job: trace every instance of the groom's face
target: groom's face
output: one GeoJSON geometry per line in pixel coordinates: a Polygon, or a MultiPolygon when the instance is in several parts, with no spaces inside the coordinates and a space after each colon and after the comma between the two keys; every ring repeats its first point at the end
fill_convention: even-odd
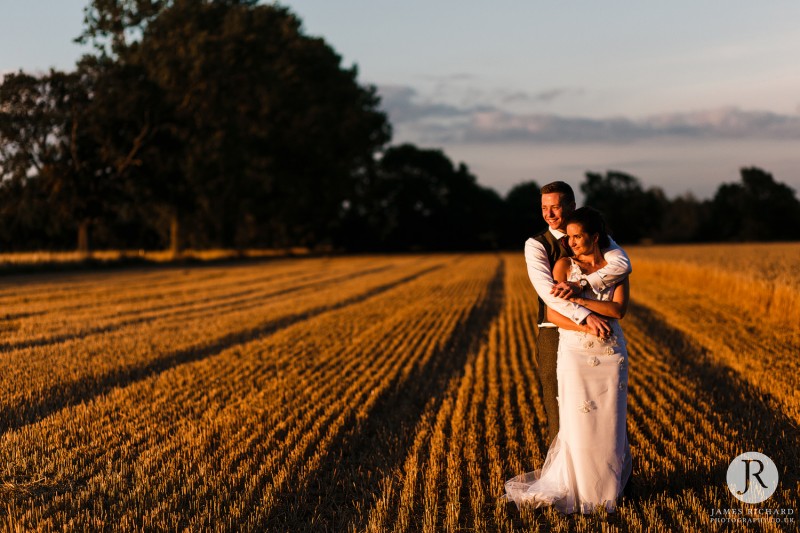
{"type": "Polygon", "coordinates": [[[559,193],[547,193],[541,195],[541,205],[543,218],[552,229],[564,231],[564,219],[575,210],[575,206],[574,202],[567,203],[563,202],[563,195],[559,193]]]}

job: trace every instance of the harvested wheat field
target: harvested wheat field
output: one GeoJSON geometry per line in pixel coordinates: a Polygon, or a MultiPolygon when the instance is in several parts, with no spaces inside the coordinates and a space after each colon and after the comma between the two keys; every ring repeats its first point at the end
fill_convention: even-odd
{"type": "Polygon", "coordinates": [[[632,488],[615,513],[565,517],[552,510],[523,510],[499,500],[505,479],[541,466],[548,444],[534,366],[536,302],[521,253],[371,256],[285,259],[188,267],[166,266],[90,272],[11,275],[0,278],[0,431],[0,508],[3,530],[210,531],[726,531],[736,526],[713,520],[714,510],[761,510],[762,522],[746,526],[767,531],[793,530],[798,525],[763,520],[766,510],[800,510],[800,299],[800,245],[632,248],[632,306],[623,323],[630,355],[628,427],[634,460],[632,488]],[[761,505],[742,504],[729,493],[724,479],[729,462],[744,451],[760,451],[775,460],[782,478],[775,494],[761,505]]]}

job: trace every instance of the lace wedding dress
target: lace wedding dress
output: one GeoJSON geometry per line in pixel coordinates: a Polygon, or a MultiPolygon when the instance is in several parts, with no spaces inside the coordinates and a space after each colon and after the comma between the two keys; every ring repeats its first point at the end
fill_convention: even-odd
{"type": "MultiPolygon", "coordinates": [[[[628,361],[625,339],[617,320],[611,320],[612,336],[605,341],[589,334],[559,328],[560,333],[557,361],[559,416],[559,433],[550,446],[542,469],[516,476],[505,483],[505,497],[520,506],[524,504],[536,507],[551,505],[564,513],[591,513],[598,505],[614,512],[616,502],[630,476],[632,466],[626,428],[628,361]]],[[[598,296],[589,289],[584,297],[609,301],[615,288],[611,287],[598,296]]],[[[578,265],[572,261],[568,281],[578,281],[582,274],[578,265]]]]}

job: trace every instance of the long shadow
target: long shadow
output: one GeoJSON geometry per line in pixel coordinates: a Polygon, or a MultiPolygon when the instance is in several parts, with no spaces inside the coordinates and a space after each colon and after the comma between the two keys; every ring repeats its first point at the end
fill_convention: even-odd
{"type": "MultiPolygon", "coordinates": [[[[770,457],[778,467],[783,488],[795,486],[800,482],[796,467],[800,459],[800,430],[792,419],[781,412],[770,407],[770,394],[757,389],[731,369],[714,363],[707,351],[682,332],[670,326],[664,318],[647,307],[631,302],[630,315],[650,341],[667,353],[674,371],[695,385],[700,394],[694,401],[712,405],[721,422],[720,431],[728,427],[740,453],[747,451],[758,451],[770,457]]],[[[675,494],[686,488],[712,485],[725,487],[727,467],[734,457],[714,457],[718,464],[709,467],[691,464],[691,457],[687,457],[686,469],[671,476],[657,474],[655,479],[637,480],[635,468],[633,487],[629,498],[633,501],[651,499],[663,494],[675,494]]],[[[754,354],[741,354],[751,358],[754,354]]]]}
{"type": "Polygon", "coordinates": [[[189,257],[168,261],[161,261],[137,257],[128,257],[106,260],[93,258],[74,262],[64,261],[65,262],[54,261],[34,263],[10,264],[0,264],[0,283],[6,278],[22,276],[45,274],[67,274],[87,272],[102,273],[122,270],[139,271],[151,271],[192,268],[206,268],[246,266],[263,263],[267,264],[283,260],[300,260],[324,257],[336,257],[336,255],[324,252],[297,255],[290,253],[284,255],[268,256],[251,256],[243,255],[204,259],[198,259],[189,257]]]}
{"type": "MultiPolygon", "coordinates": [[[[175,282],[175,277],[162,281],[143,284],[134,283],[125,289],[131,294],[123,296],[106,291],[105,297],[112,297],[115,304],[119,305],[147,303],[157,295],[159,299],[169,301],[175,298],[181,298],[186,292],[186,286],[175,282]],[[139,292],[143,287],[146,292],[139,292]]],[[[243,281],[234,277],[220,280],[222,273],[202,277],[198,275],[189,280],[194,285],[200,283],[207,283],[218,280],[213,289],[224,295],[229,294],[234,289],[241,289],[245,287],[258,287],[265,282],[288,277],[284,275],[273,275],[265,271],[260,271],[260,275],[243,281]]],[[[53,307],[48,306],[47,311],[61,313],[75,312],[105,304],[110,300],[99,299],[97,302],[88,299],[75,303],[53,307]]],[[[113,318],[142,313],[143,309],[127,309],[107,316],[113,318]]],[[[164,309],[185,305],[186,301],[178,303],[149,308],[153,310],[164,309]]],[[[296,280],[304,281],[314,275],[307,272],[303,274],[295,276],[296,280]]],[[[69,298],[62,297],[60,303],[68,302],[69,298]]],[[[244,293],[253,292],[254,288],[249,291],[239,291],[244,293]]],[[[183,270],[185,275],[190,270],[183,270]]]]}
{"type": "Polygon", "coordinates": [[[436,410],[441,404],[449,380],[463,371],[469,355],[476,352],[480,343],[486,339],[490,325],[503,308],[504,294],[504,260],[499,257],[499,263],[483,299],[457,324],[447,342],[431,356],[426,365],[420,365],[403,381],[396,380],[376,403],[366,418],[338,435],[327,452],[318,470],[311,475],[311,480],[303,486],[292,487],[278,497],[280,502],[258,527],[263,530],[328,531],[364,530],[367,511],[381,489],[380,482],[395,467],[402,464],[413,442],[415,425],[419,420],[426,404],[432,399],[436,410]]]}
{"type": "MultiPolygon", "coordinates": [[[[626,321],[635,324],[658,352],[663,353],[675,373],[699,391],[697,397],[687,399],[698,404],[711,404],[720,420],[709,422],[719,424],[718,430],[722,433],[726,426],[731,432],[730,438],[736,440],[738,453],[758,451],[767,455],[777,464],[780,475],[779,490],[794,487],[800,482],[796,467],[800,460],[800,431],[793,421],[783,413],[769,407],[769,396],[745,381],[731,369],[714,363],[708,352],[686,334],[671,326],[662,315],[632,300],[626,321]]],[[[637,473],[637,453],[634,449],[633,474],[618,504],[636,509],[646,503],[650,504],[666,496],[676,496],[689,489],[694,489],[700,499],[706,503],[702,490],[707,487],[718,487],[723,503],[728,496],[726,476],[728,466],[734,457],[711,457],[711,464],[693,464],[691,456],[687,453],[683,467],[672,473],[656,472],[654,476],[644,478],[637,473]]],[[[648,524],[653,530],[676,531],[686,530],[687,525],[676,521],[678,517],[672,512],[659,513],[660,523],[648,524]]],[[[797,501],[785,502],[777,492],[762,506],[774,508],[797,508],[797,501]]],[[[608,517],[608,525],[624,529],[643,526],[628,523],[621,512],[608,517]]],[[[516,518],[518,513],[511,511],[514,526],[523,530],[532,525],[516,518]]],[[[579,518],[572,516],[563,518],[568,529],[577,528],[579,518]]],[[[550,521],[537,511],[535,515],[540,526],[547,527],[550,521]]],[[[673,423],[666,412],[656,418],[666,424],[673,423]]],[[[632,364],[636,364],[637,352],[631,351],[632,364]]],[[[730,495],[731,508],[739,503],[730,495]]],[[[647,394],[646,388],[640,388],[640,394],[647,394]]]]}
{"type": "MultiPolygon", "coordinates": [[[[318,273],[309,270],[299,264],[297,269],[278,273],[260,270],[258,276],[243,281],[234,276],[229,276],[222,280],[226,273],[231,273],[239,266],[253,270],[251,265],[234,265],[221,269],[217,269],[208,273],[198,272],[191,280],[192,284],[199,283],[205,283],[215,280],[219,281],[213,288],[226,296],[233,289],[240,289],[244,287],[257,287],[243,293],[257,292],[257,288],[267,280],[271,281],[291,279],[299,282],[318,277],[318,273]]],[[[165,277],[136,281],[130,286],[129,291],[134,295],[122,297],[115,296],[113,301],[117,304],[124,304],[146,302],[152,299],[153,295],[157,293],[159,297],[168,300],[175,296],[180,297],[185,293],[186,287],[175,282],[175,276],[169,274],[165,277]],[[143,295],[136,291],[140,288],[148,289],[143,295]]],[[[55,308],[61,313],[95,307],[97,303],[86,300],[82,302],[55,308]]],[[[142,311],[133,309],[115,313],[112,317],[122,316],[140,313],[142,311]]],[[[180,269],[185,274],[199,270],[199,266],[180,269]]],[[[167,309],[182,304],[174,304],[151,309],[167,309]]],[[[89,280],[92,285],[97,282],[97,276],[92,276],[89,280]]],[[[46,288],[41,295],[47,295],[46,288]]]]}
{"type": "MultiPolygon", "coordinates": [[[[147,309],[141,312],[148,312],[192,306],[200,302],[212,304],[215,311],[234,306],[241,310],[243,305],[249,303],[262,304],[266,298],[281,296],[306,289],[317,287],[323,287],[339,281],[354,279],[388,269],[390,265],[386,265],[343,275],[321,281],[312,282],[261,294],[256,294],[246,298],[227,303],[214,305],[214,300],[252,294],[254,290],[241,291],[233,293],[227,293],[219,297],[194,300],[182,304],[161,306],[147,309]]],[[[36,347],[56,345],[76,339],[82,339],[95,335],[102,335],[123,329],[130,326],[139,325],[162,320],[166,318],[178,316],[182,313],[197,312],[197,309],[185,309],[167,315],[147,316],[123,320],[108,325],[85,328],[78,332],[16,342],[0,343],[0,352],[36,347]]]]}
{"type": "Polygon", "coordinates": [[[60,383],[43,391],[37,399],[4,406],[0,409],[0,435],[12,430],[34,423],[51,414],[68,406],[86,401],[103,394],[114,388],[127,386],[182,364],[197,361],[216,355],[227,349],[240,344],[246,343],[322,314],[340,309],[363,301],[442,268],[442,263],[421,270],[397,280],[373,288],[365,292],[332,304],[321,306],[267,323],[259,327],[233,333],[222,337],[203,347],[194,347],[169,353],[162,357],[137,366],[121,368],[92,381],[85,379],[69,383],[60,383]]]}

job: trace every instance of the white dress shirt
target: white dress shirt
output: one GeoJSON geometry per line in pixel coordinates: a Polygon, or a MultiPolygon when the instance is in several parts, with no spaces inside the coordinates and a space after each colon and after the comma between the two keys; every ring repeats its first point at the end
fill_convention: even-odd
{"type": "MultiPolygon", "coordinates": [[[[535,290],[546,306],[567,317],[578,325],[592,312],[584,307],[561,298],[551,295],[550,291],[555,283],[550,266],[547,252],[542,244],[533,238],[529,238],[525,244],[525,256],[528,274],[535,290]]],[[[603,255],[607,264],[597,271],[585,276],[593,291],[599,293],[631,273],[631,265],[627,254],[611,239],[609,248],[605,249],[603,255]]],[[[566,235],[561,231],[547,228],[557,240],[566,235]]],[[[554,323],[544,322],[539,327],[556,327],[554,323]]]]}

